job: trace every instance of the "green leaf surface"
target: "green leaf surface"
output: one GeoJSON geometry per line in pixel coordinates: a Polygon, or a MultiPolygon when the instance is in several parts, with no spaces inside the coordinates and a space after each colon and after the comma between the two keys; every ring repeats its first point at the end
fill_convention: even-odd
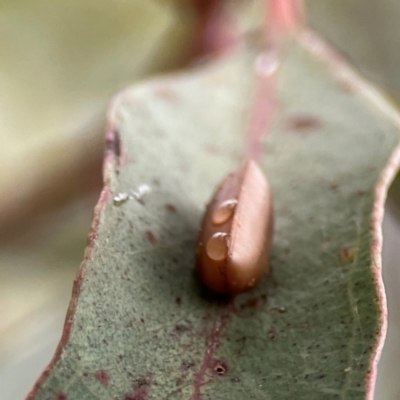
{"type": "Polygon", "coordinates": [[[117,97],[110,110],[105,165],[105,187],[99,202],[84,262],[77,279],[63,338],[51,365],[38,382],[28,398],[38,400],[151,399],[222,400],[233,399],[371,399],[377,358],[385,325],[385,316],[380,269],[380,225],[385,189],[399,160],[393,155],[399,140],[398,116],[377,94],[333,59],[320,42],[305,32],[300,40],[288,45],[281,62],[276,84],[276,109],[263,144],[263,156],[260,164],[271,184],[274,198],[276,224],[271,259],[272,273],[253,290],[228,301],[216,298],[203,289],[194,276],[194,250],[199,224],[205,206],[216,184],[241,161],[256,84],[254,64],[259,49],[253,44],[211,64],[182,74],[149,82],[126,90],[117,97]],[[152,189],[139,199],[126,199],[126,194],[137,193],[142,184],[152,189]]]}

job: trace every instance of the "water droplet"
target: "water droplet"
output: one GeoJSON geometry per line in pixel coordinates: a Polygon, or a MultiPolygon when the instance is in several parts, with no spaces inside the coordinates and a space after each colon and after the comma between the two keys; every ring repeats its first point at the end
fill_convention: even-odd
{"type": "Polygon", "coordinates": [[[128,194],[125,192],[120,192],[122,193],[118,193],[113,199],[114,205],[118,206],[126,202],[129,198],[128,194]]]}
{"type": "Polygon", "coordinates": [[[266,51],[266,52],[261,53],[258,57],[256,61],[256,70],[259,75],[264,76],[269,76],[275,73],[277,70],[279,66],[279,62],[275,52],[270,51],[266,51]]]}
{"type": "Polygon", "coordinates": [[[134,198],[139,201],[148,193],[151,192],[151,188],[149,185],[145,184],[141,184],[137,189],[132,191],[133,197],[134,198]]]}
{"type": "Polygon", "coordinates": [[[228,250],[228,235],[225,233],[215,233],[208,241],[206,245],[206,251],[208,256],[212,259],[216,261],[221,261],[227,258],[228,250]]]}
{"type": "Polygon", "coordinates": [[[237,200],[233,199],[224,202],[215,210],[212,216],[212,223],[215,225],[220,225],[228,221],[228,220],[232,218],[235,208],[237,204],[237,200]]]}

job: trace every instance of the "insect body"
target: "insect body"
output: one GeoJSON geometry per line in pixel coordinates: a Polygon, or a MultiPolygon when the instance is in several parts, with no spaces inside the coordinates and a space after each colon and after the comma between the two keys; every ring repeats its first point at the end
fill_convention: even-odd
{"type": "Polygon", "coordinates": [[[213,291],[220,293],[233,295],[243,292],[252,288],[268,270],[268,257],[273,227],[272,199],[269,186],[262,172],[253,160],[248,160],[237,170],[228,175],[219,186],[207,208],[204,216],[198,240],[196,254],[196,268],[202,282],[213,291]]]}

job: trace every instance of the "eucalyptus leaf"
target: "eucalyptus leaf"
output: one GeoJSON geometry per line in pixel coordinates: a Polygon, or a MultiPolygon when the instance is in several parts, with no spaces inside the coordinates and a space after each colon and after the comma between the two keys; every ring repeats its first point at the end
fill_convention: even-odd
{"type": "Polygon", "coordinates": [[[380,273],[380,226],[385,192],[398,162],[399,118],[377,93],[338,62],[317,38],[304,31],[297,41],[288,44],[283,55],[276,83],[276,108],[263,142],[263,154],[260,164],[271,184],[275,210],[275,235],[270,260],[273,272],[253,290],[230,300],[217,298],[204,289],[194,275],[194,250],[199,225],[205,205],[220,180],[241,162],[257,82],[253,68],[259,49],[252,41],[231,55],[185,73],[151,81],[129,88],[117,96],[110,110],[104,171],[105,186],[98,204],[85,258],[77,278],[62,340],[51,364],[38,381],[28,398],[32,400],[157,399],[244,399],[371,399],[377,361],[385,327],[384,297],[380,273]]]}

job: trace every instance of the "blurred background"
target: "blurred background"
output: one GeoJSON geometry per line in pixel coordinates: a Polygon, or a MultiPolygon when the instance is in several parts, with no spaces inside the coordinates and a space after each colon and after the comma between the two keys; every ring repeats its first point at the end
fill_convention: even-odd
{"type": "MultiPolygon", "coordinates": [[[[209,0],[0,0],[0,193],[0,396],[2,400],[18,400],[23,398],[52,356],[60,337],[73,281],[82,259],[95,204],[101,189],[101,172],[104,128],[107,105],[112,95],[126,86],[147,77],[187,66],[203,55],[199,36],[209,0]]],[[[395,102],[400,102],[400,3],[392,0],[305,0],[309,23],[338,48],[345,57],[367,78],[386,91],[395,102]]],[[[400,396],[400,382],[395,374],[400,368],[400,269],[400,184],[396,181],[389,195],[384,225],[384,278],[388,294],[389,316],[389,332],[380,364],[375,400],[398,400],[400,396]]],[[[261,0],[230,0],[227,6],[239,31],[250,29],[260,23],[261,0]]]]}

